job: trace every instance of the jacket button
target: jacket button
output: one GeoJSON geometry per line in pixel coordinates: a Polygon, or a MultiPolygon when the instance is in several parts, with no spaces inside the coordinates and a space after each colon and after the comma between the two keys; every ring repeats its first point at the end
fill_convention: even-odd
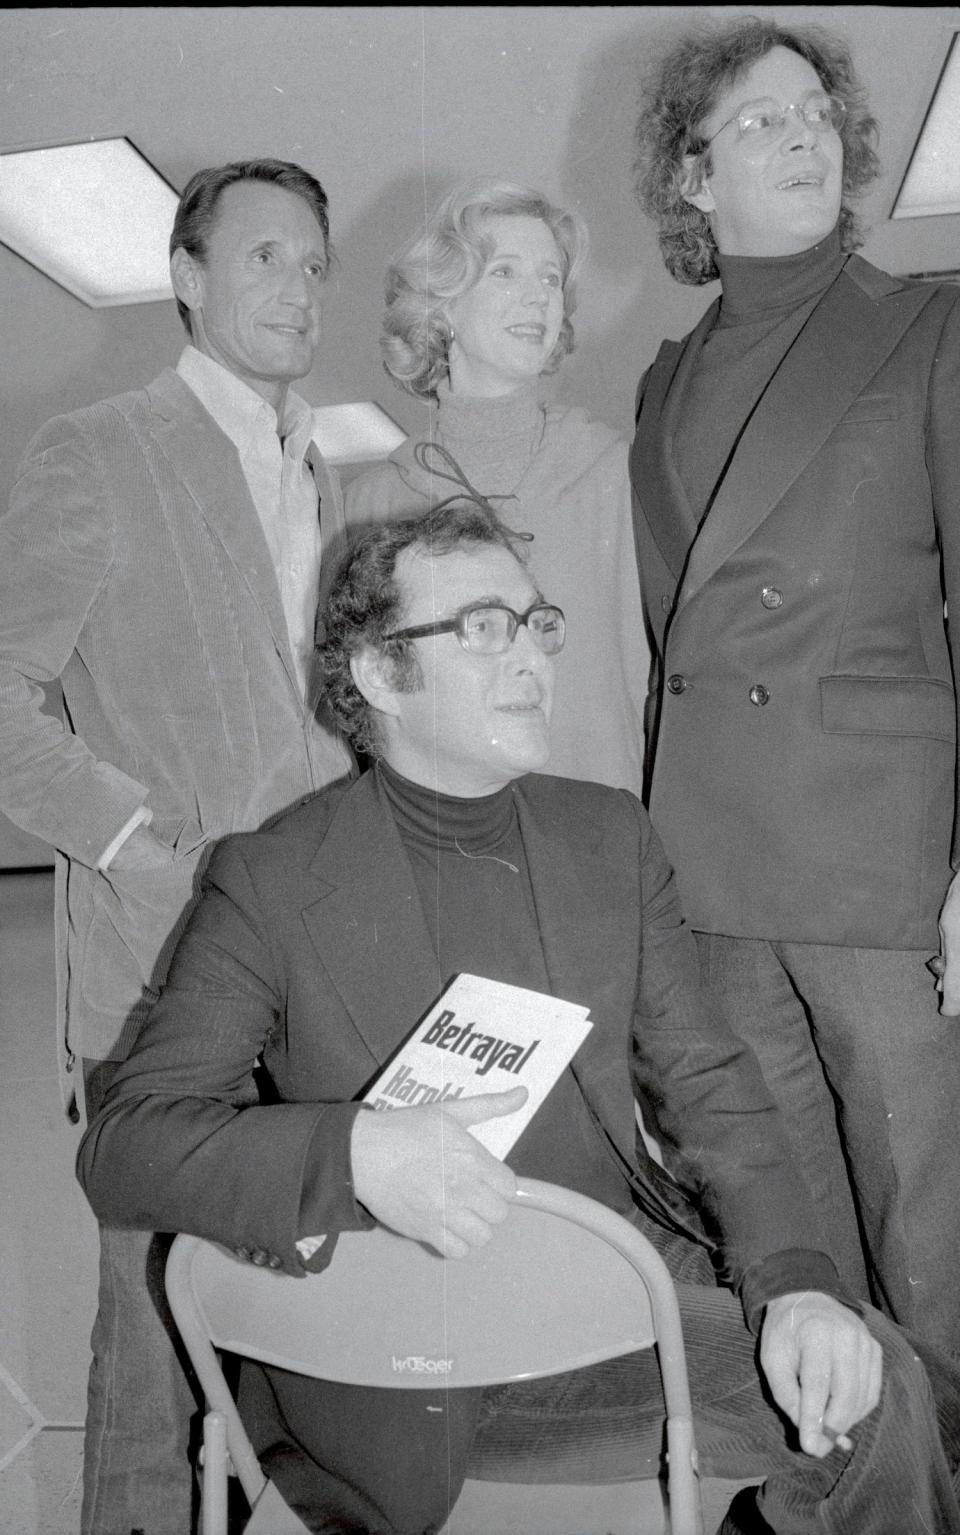
{"type": "Polygon", "coordinates": [[[265,1250],[257,1248],[252,1250],[250,1256],[251,1262],[257,1266],[265,1266],[268,1262],[268,1254],[265,1250]]]}
{"type": "Polygon", "coordinates": [[[268,1267],[272,1270],[278,1270],[282,1265],[282,1259],[277,1255],[272,1255],[268,1261],[268,1267]]]}
{"type": "Polygon", "coordinates": [[[763,606],[768,609],[775,609],[780,607],[783,603],[783,593],[778,588],[770,586],[763,589],[761,596],[761,601],[763,606]]]}
{"type": "Polygon", "coordinates": [[[763,706],[768,703],[770,696],[768,689],[763,684],[756,684],[750,689],[749,696],[751,703],[757,706],[763,706]]]}
{"type": "Polygon", "coordinates": [[[672,694],[677,695],[681,694],[687,687],[687,680],[680,674],[672,674],[667,680],[667,688],[672,694]]]}
{"type": "Polygon", "coordinates": [[[673,607],[673,599],[671,595],[666,593],[661,596],[660,603],[661,608],[664,613],[670,613],[673,607]]]}

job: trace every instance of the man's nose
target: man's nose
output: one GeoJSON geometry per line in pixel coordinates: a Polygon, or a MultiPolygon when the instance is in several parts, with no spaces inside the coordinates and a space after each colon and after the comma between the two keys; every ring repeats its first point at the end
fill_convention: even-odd
{"type": "Polygon", "coordinates": [[[524,624],[518,626],[514,639],[507,654],[514,669],[521,671],[541,671],[548,659],[545,653],[534,639],[528,625],[524,624]]]}
{"type": "Polygon", "coordinates": [[[318,306],[318,297],[307,274],[299,264],[289,263],[284,270],[279,294],[283,300],[304,310],[318,306]]]}

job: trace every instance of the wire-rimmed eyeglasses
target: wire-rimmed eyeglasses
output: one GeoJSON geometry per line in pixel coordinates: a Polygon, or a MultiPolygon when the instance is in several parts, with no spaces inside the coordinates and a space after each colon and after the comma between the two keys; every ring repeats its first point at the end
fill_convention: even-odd
{"type": "Polygon", "coordinates": [[[514,640],[520,626],[525,626],[539,649],[547,655],[557,654],[563,647],[565,636],[565,619],[562,610],[553,605],[537,602],[521,615],[503,604],[476,603],[465,606],[451,618],[422,625],[403,628],[385,636],[385,640],[425,638],[445,633],[455,633],[462,647],[473,654],[492,656],[506,652],[514,640]]]}
{"type": "Polygon", "coordinates": [[[733,123],[737,123],[739,137],[759,143],[772,138],[781,132],[790,113],[796,113],[806,125],[815,131],[839,130],[846,116],[846,107],[842,100],[823,92],[811,92],[803,102],[782,106],[773,98],[762,98],[744,103],[735,115],[725,121],[704,144],[701,153],[710,147],[720,132],[733,123]]]}

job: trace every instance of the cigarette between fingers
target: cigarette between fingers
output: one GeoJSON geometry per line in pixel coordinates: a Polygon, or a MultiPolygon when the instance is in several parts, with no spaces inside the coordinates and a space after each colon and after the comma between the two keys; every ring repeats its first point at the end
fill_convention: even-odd
{"type": "Polygon", "coordinates": [[[853,1448],[853,1442],[847,1435],[839,1432],[825,1422],[821,1422],[820,1430],[829,1441],[849,1453],[853,1448]]]}

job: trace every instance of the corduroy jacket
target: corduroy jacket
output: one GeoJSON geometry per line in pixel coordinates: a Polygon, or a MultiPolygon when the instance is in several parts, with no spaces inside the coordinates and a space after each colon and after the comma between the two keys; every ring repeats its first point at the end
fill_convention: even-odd
{"type": "MultiPolygon", "coordinates": [[[[157,990],[210,842],[225,833],[257,826],[272,813],[350,771],[352,758],[343,742],[320,724],[299,689],[275,572],[235,448],[176,373],[169,369],[147,387],[49,421],[30,445],[20,469],[9,512],[0,522],[0,806],[11,819],[57,848],[57,915],[62,1041],[71,1057],[122,1058],[157,990]],[[97,873],[96,862],[141,804],[152,810],[151,830],[170,848],[169,867],[97,873]],[[42,711],[42,684],[61,679],[65,722],[42,711]]],[[[318,485],[325,574],[336,561],[344,531],[338,481],[316,453],[310,462],[318,485]]]]}

